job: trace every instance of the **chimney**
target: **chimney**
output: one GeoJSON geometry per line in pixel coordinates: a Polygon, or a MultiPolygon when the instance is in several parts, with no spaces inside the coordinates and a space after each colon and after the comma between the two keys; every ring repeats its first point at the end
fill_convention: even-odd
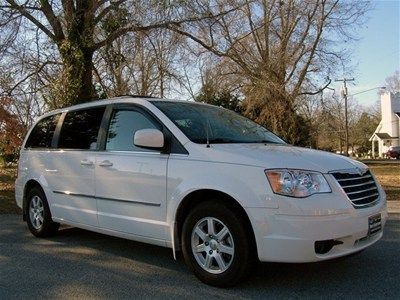
{"type": "Polygon", "coordinates": [[[381,105],[382,123],[382,127],[381,132],[387,133],[392,137],[399,137],[398,118],[395,114],[395,112],[400,112],[400,93],[392,94],[394,93],[386,92],[381,94],[380,99],[381,97],[381,105]]]}

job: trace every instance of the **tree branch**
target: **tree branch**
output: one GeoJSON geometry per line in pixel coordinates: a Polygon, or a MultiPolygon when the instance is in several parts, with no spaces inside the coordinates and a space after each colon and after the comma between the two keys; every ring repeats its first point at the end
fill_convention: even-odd
{"type": "Polygon", "coordinates": [[[21,15],[25,17],[29,20],[45,33],[51,40],[56,41],[56,36],[45,26],[37,19],[31,14],[27,11],[25,7],[21,5],[19,5],[13,0],[6,0],[10,5],[13,9],[17,10],[21,15]]]}
{"type": "Polygon", "coordinates": [[[331,84],[332,80],[328,77],[328,82],[322,87],[318,90],[313,92],[303,92],[298,95],[316,95],[320,93],[326,89],[327,89],[330,84],[331,84]]]}
{"type": "Polygon", "coordinates": [[[300,73],[300,75],[298,81],[295,86],[296,87],[292,90],[294,91],[294,95],[298,94],[298,92],[300,89],[309,67],[314,58],[314,55],[317,49],[324,28],[325,22],[328,17],[335,8],[339,1],[340,0],[336,0],[336,1],[330,8],[326,14],[324,13],[325,9],[326,2],[322,2],[322,14],[320,22],[319,26],[318,24],[317,34],[312,47],[310,53],[309,57],[304,67],[300,73]]]}
{"type": "Polygon", "coordinates": [[[42,10],[44,14],[49,22],[54,32],[55,38],[56,38],[55,42],[59,42],[63,40],[65,38],[63,30],[61,24],[59,20],[55,15],[53,10],[51,6],[47,0],[41,0],[42,8],[42,10]]]}
{"type": "Polygon", "coordinates": [[[112,43],[116,39],[121,36],[129,32],[137,32],[144,31],[161,28],[166,28],[171,29],[171,27],[178,27],[186,23],[198,22],[209,19],[215,19],[230,13],[231,12],[237,10],[240,6],[222,12],[215,15],[211,14],[200,16],[201,17],[195,16],[191,17],[181,20],[175,20],[161,22],[148,25],[141,25],[138,23],[133,24],[129,24],[120,28],[116,30],[110,34],[103,40],[97,43],[93,46],[93,50],[96,50],[106,45],[112,43]]]}
{"type": "Polygon", "coordinates": [[[118,8],[122,3],[128,1],[126,0],[120,0],[118,1],[113,1],[106,7],[96,16],[94,20],[94,24],[98,24],[101,20],[103,20],[106,15],[114,9],[118,8]]]}
{"type": "Polygon", "coordinates": [[[43,70],[45,66],[49,64],[53,64],[55,62],[47,61],[43,63],[38,69],[31,73],[27,75],[19,81],[10,89],[7,92],[8,95],[11,96],[12,92],[21,84],[31,77],[35,75],[36,75],[43,70]]]}

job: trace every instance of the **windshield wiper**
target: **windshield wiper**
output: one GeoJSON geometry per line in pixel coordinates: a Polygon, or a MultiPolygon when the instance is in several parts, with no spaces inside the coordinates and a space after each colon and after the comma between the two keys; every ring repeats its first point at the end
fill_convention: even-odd
{"type": "Polygon", "coordinates": [[[192,139],[193,142],[203,144],[213,144],[230,143],[241,143],[241,141],[234,140],[223,138],[217,138],[211,139],[203,138],[199,138],[197,139],[192,139]]]}
{"type": "Polygon", "coordinates": [[[213,139],[209,139],[209,143],[212,144],[229,143],[240,143],[240,141],[230,139],[222,138],[215,138],[213,139]]]}

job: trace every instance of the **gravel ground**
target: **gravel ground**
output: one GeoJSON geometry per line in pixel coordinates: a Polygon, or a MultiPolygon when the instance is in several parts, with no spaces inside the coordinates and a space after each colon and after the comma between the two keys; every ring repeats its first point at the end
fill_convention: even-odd
{"type": "Polygon", "coordinates": [[[200,298],[273,298],[375,298],[400,297],[399,285],[400,279],[400,215],[391,215],[386,227],[383,239],[360,254],[327,262],[308,264],[286,264],[260,263],[249,280],[232,289],[221,289],[210,287],[201,283],[186,269],[182,257],[175,262],[169,249],[144,244],[106,236],[74,228],[63,228],[57,236],[49,239],[37,239],[30,234],[18,215],[0,215],[0,299],[50,298],[54,299],[89,298],[200,298]]]}

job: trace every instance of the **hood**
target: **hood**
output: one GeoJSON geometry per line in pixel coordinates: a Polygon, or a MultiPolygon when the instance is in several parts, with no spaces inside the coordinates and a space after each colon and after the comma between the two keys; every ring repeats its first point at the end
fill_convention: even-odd
{"type": "Polygon", "coordinates": [[[202,158],[211,161],[249,165],[262,167],[267,169],[280,168],[286,168],[310,170],[325,173],[336,170],[351,169],[357,168],[368,169],[363,163],[353,160],[347,157],[328,152],[299,147],[288,145],[264,144],[213,144],[207,149],[204,145],[195,145],[202,148],[201,153],[202,158]]]}

